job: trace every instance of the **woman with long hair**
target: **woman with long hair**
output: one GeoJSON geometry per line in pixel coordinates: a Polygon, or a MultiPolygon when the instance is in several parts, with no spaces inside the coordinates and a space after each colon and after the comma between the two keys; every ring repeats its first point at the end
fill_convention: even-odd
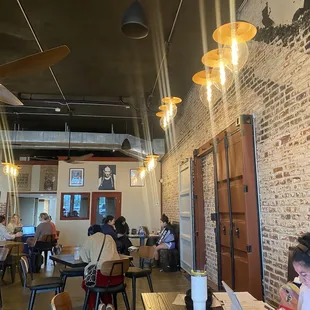
{"type": "MultiPolygon", "coordinates": [[[[97,266],[97,272],[96,285],[101,286],[105,286],[109,285],[111,286],[121,284],[124,280],[124,276],[111,276],[111,277],[102,275],[100,271],[101,267],[104,262],[115,260],[119,260],[120,258],[116,248],[116,245],[113,239],[110,235],[104,235],[101,231],[100,225],[93,225],[91,230],[88,230],[91,234],[87,239],[80,251],[80,256],[83,262],[90,264],[88,265],[96,264],[102,245],[103,245],[102,251],[97,266]]],[[[102,300],[107,307],[106,309],[114,309],[112,305],[112,298],[111,294],[105,294],[102,296],[102,300]]],[[[96,297],[94,293],[90,293],[88,304],[88,309],[94,309],[96,297]]],[[[83,279],[82,284],[82,288],[87,292],[87,288],[83,279]]]]}
{"type": "Polygon", "coordinates": [[[23,226],[21,222],[20,218],[18,214],[13,214],[9,223],[7,226],[8,231],[13,234],[17,232],[17,230],[21,231],[21,229],[23,226]]]}
{"type": "Polygon", "coordinates": [[[117,234],[118,241],[121,243],[121,252],[122,254],[129,255],[129,249],[132,245],[132,244],[128,237],[129,233],[129,227],[127,223],[126,224],[126,219],[122,216],[120,216],[115,222],[115,226],[117,234]]]}
{"type": "Polygon", "coordinates": [[[169,221],[169,218],[164,214],[163,214],[160,221],[161,229],[160,235],[158,240],[154,246],[155,250],[154,255],[155,262],[155,266],[158,265],[159,257],[159,250],[164,249],[174,249],[175,247],[175,238],[174,234],[173,229],[169,221]]]}

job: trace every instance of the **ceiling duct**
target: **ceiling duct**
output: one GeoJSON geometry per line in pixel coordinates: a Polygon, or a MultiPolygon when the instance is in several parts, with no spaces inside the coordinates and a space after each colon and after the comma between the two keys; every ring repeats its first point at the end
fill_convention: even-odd
{"type": "MultiPolygon", "coordinates": [[[[149,142],[140,138],[126,134],[89,133],[81,132],[72,132],[71,135],[70,148],[73,150],[99,151],[110,150],[117,150],[129,156],[142,160],[145,156],[149,154],[150,144],[149,142]],[[131,147],[130,149],[122,149],[122,143],[127,139],[131,147]]],[[[36,131],[0,131],[0,135],[4,138],[3,145],[7,142],[10,143],[13,149],[52,149],[56,150],[68,148],[68,142],[69,134],[68,132],[36,131]]],[[[165,144],[164,139],[153,139],[151,147],[155,153],[161,155],[165,155],[165,144]]]]}

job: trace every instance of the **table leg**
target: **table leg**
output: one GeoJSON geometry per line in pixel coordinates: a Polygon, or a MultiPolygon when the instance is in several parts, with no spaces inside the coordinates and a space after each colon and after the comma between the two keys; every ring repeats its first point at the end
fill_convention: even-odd
{"type": "Polygon", "coordinates": [[[1,287],[0,289],[0,308],[4,307],[3,306],[2,299],[1,287]]]}
{"type": "MultiPolygon", "coordinates": [[[[145,244],[145,237],[141,237],[140,240],[140,246],[144,246],[145,244]]],[[[140,268],[143,268],[143,260],[141,257],[139,261],[140,268]]]]}

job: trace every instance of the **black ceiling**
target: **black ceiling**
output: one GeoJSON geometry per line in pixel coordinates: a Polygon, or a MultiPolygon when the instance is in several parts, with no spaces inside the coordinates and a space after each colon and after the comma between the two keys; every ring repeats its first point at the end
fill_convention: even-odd
{"type": "MultiPolygon", "coordinates": [[[[79,102],[85,95],[90,101],[98,100],[106,102],[117,101],[114,106],[96,105],[71,105],[73,112],[71,127],[72,131],[111,132],[112,123],[115,132],[122,133],[126,132],[143,137],[142,120],[147,113],[153,137],[160,137],[163,133],[159,126],[159,119],[154,116],[162,95],[169,94],[160,92],[158,82],[148,110],[141,109],[152,90],[156,78],[158,65],[163,53],[164,42],[167,41],[180,0],[142,0],[149,22],[150,32],[147,38],[140,40],[133,40],[126,37],[119,31],[123,12],[130,5],[131,0],[84,1],[80,0],[20,0],[44,49],[66,44],[71,50],[70,55],[52,68],[66,97],[79,96],[79,102]],[[122,101],[130,103],[130,108],[126,109],[122,101]]],[[[202,67],[200,60],[203,53],[199,3],[203,3],[205,8],[202,14],[206,21],[208,49],[216,47],[210,36],[216,27],[214,1],[200,0],[184,0],[182,4],[169,47],[167,72],[169,72],[169,79],[165,78],[163,85],[170,85],[171,95],[184,98],[192,85],[191,76],[202,67]]],[[[0,64],[38,52],[38,47],[15,0],[1,0],[0,21],[0,64]]],[[[11,129],[14,123],[19,124],[19,129],[30,130],[64,130],[64,125],[68,120],[68,112],[66,106],[51,102],[38,102],[24,101],[25,106],[41,108],[19,108],[5,107],[5,112],[11,129]],[[57,107],[62,108],[59,114],[53,110],[57,107]]],[[[47,98],[62,97],[48,69],[42,72],[20,78],[12,78],[1,81],[7,88],[15,93],[42,94],[47,98]]],[[[229,0],[221,0],[221,11],[222,23],[229,21],[229,0]]],[[[243,0],[238,0],[236,4],[237,8],[243,0]]]]}

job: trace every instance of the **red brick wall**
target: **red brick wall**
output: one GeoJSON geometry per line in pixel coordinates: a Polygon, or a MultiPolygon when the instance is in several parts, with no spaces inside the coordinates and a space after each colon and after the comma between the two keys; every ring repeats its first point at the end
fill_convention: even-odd
{"type": "MultiPolygon", "coordinates": [[[[193,86],[183,104],[183,114],[177,118],[175,125],[175,145],[168,153],[163,162],[163,210],[172,220],[178,220],[178,166],[184,158],[192,157],[193,151],[229,125],[241,114],[254,114],[256,119],[255,123],[257,147],[258,175],[262,219],[263,253],[265,276],[264,283],[267,300],[278,301],[278,287],[286,281],[288,247],[295,243],[297,236],[304,232],[310,231],[310,95],[309,87],[310,81],[310,27],[309,23],[310,13],[306,12],[304,16],[292,25],[278,26],[260,29],[255,40],[249,43],[250,57],[246,67],[239,75],[236,88],[232,87],[224,100],[220,99],[210,111],[199,100],[199,87],[193,86]]],[[[214,246],[207,245],[207,250],[214,251],[214,246]]],[[[210,205],[207,200],[206,205],[210,205]]]]}

